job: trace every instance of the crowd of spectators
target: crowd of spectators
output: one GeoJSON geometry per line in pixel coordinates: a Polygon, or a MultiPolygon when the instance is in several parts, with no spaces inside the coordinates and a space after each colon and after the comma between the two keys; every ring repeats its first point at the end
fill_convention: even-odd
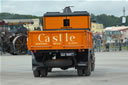
{"type": "Polygon", "coordinates": [[[107,51],[121,51],[125,49],[126,50],[128,50],[128,38],[121,39],[123,38],[119,37],[117,39],[113,39],[112,35],[111,38],[109,35],[109,37],[104,33],[101,34],[97,32],[93,34],[93,40],[94,48],[96,52],[100,52],[103,51],[101,52],[105,51],[109,52],[107,51]],[[108,40],[111,40],[115,42],[111,42],[108,40]]]}

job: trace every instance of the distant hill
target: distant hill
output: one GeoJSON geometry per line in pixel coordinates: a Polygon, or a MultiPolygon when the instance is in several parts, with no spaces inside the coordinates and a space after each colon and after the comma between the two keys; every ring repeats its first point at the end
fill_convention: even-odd
{"type": "Polygon", "coordinates": [[[100,23],[104,24],[105,27],[118,26],[119,26],[123,25],[128,26],[128,16],[126,16],[126,20],[127,20],[125,24],[122,24],[122,15],[121,17],[117,17],[113,15],[112,15],[100,14],[102,15],[98,15],[95,17],[97,22],[100,23]]]}
{"type": "MultiPolygon", "coordinates": [[[[113,15],[108,15],[104,14],[98,15],[97,16],[93,14],[91,14],[91,15],[96,22],[99,23],[103,24],[105,28],[106,27],[115,26],[119,26],[123,24],[121,23],[122,21],[122,17],[117,17],[113,15]]],[[[16,14],[8,13],[0,13],[0,20],[5,19],[30,19],[38,18],[41,20],[43,19],[39,16],[27,15],[16,14]]],[[[128,26],[128,16],[126,16],[127,21],[124,25],[128,26]]]]}
{"type": "Polygon", "coordinates": [[[18,14],[6,13],[0,13],[0,20],[5,19],[29,19],[40,18],[38,16],[28,15],[22,15],[18,14]]]}

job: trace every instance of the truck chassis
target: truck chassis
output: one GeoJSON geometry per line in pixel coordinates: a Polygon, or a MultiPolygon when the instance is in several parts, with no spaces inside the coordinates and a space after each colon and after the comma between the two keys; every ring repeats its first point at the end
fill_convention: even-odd
{"type": "Polygon", "coordinates": [[[76,67],[74,68],[78,70],[77,71],[78,76],[89,76],[91,75],[91,71],[94,71],[95,65],[95,60],[93,48],[92,50],[87,49],[83,49],[79,50],[78,49],[74,50],[43,50],[45,51],[40,50],[36,51],[32,51],[32,65],[33,73],[35,77],[45,77],[49,74],[47,73],[52,71],[52,68],[62,68],[60,69],[65,70],[72,67],[76,67]]]}

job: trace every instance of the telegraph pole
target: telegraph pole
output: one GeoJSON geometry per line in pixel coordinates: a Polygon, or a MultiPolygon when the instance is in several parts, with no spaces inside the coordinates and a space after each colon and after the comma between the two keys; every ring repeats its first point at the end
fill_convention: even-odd
{"type": "Polygon", "coordinates": [[[126,21],[125,11],[125,7],[123,7],[123,14],[122,21],[122,25],[125,25],[126,21]]]}
{"type": "Polygon", "coordinates": [[[125,16],[125,7],[123,7],[123,16],[125,16]]]}

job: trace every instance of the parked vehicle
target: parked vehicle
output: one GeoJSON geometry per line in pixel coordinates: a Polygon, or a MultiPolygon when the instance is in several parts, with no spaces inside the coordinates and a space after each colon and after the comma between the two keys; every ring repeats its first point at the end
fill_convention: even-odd
{"type": "Polygon", "coordinates": [[[91,25],[90,17],[89,13],[85,11],[81,11],[71,12],[71,11],[70,7],[66,7],[63,13],[57,12],[48,12],[44,14],[43,19],[43,31],[36,31],[28,32],[28,40],[27,45],[32,54],[32,65],[33,73],[35,77],[41,77],[39,76],[46,77],[49,71],[50,73],[52,70],[52,68],[60,68],[63,70],[65,70],[72,67],[76,67],[74,68],[77,69],[78,76],[85,76],[83,75],[89,76],[91,75],[91,71],[94,71],[95,65],[95,58],[93,49],[92,32],[90,31],[91,25]]]}
{"type": "Polygon", "coordinates": [[[2,41],[0,42],[1,44],[2,50],[3,52],[7,52],[14,55],[25,54],[27,53],[27,44],[26,46],[27,40],[27,29],[22,25],[27,24],[31,24],[34,22],[30,20],[25,20],[19,19],[21,20],[13,19],[5,19],[1,21],[0,22],[1,22],[0,25],[0,33],[2,41]]]}

